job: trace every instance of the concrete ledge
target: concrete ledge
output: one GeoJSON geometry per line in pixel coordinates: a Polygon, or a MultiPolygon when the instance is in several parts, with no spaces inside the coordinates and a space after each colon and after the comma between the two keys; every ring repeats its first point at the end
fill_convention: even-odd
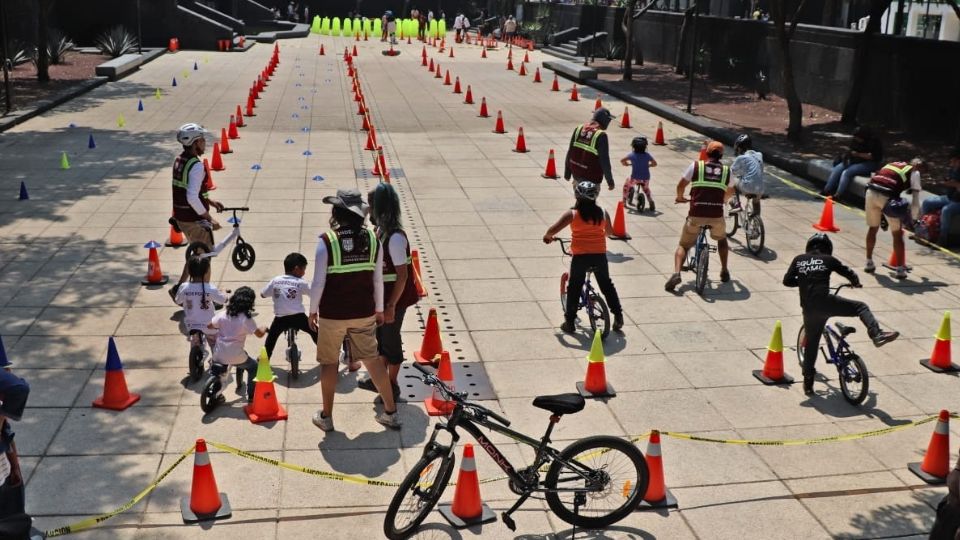
{"type": "Polygon", "coordinates": [[[248,40],[265,43],[272,43],[279,39],[283,39],[307,37],[310,32],[310,26],[307,24],[298,23],[288,30],[278,30],[267,32],[262,32],[258,34],[246,36],[248,40]]]}
{"type": "Polygon", "coordinates": [[[97,76],[107,77],[111,81],[115,81],[130,73],[137,70],[140,66],[153,60],[166,52],[166,49],[150,49],[141,54],[126,54],[97,66],[95,72],[97,76]]]}
{"type": "Polygon", "coordinates": [[[595,69],[587,67],[563,60],[546,60],[542,65],[546,68],[554,71],[576,81],[581,82],[588,80],[597,80],[597,73],[595,69]]]}

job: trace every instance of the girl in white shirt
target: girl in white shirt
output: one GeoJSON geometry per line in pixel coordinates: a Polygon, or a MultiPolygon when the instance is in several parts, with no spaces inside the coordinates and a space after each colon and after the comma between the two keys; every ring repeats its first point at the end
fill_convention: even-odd
{"type": "Polygon", "coordinates": [[[247,400],[252,401],[255,388],[254,379],[257,368],[257,362],[248,355],[244,348],[247,335],[254,334],[258,337],[263,337],[267,331],[266,327],[259,327],[252,315],[255,301],[255,292],[249,287],[244,286],[239,288],[230,298],[225,309],[217,312],[209,324],[209,328],[218,330],[218,335],[213,354],[213,361],[218,364],[229,366],[237,366],[247,372],[247,400]]]}

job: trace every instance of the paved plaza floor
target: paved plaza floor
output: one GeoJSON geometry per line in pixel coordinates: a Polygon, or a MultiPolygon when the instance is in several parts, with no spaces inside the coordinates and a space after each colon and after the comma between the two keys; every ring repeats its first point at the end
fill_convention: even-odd
{"type": "MultiPolygon", "coordinates": [[[[373,394],[356,388],[357,374],[341,374],[334,415],[337,431],[325,435],[310,423],[321,397],[313,345],[301,336],[306,370],[297,382],[289,381],[281,345],[273,357],[278,396],[291,415],[286,422],[251,425],[237,395],[206,418],[199,409],[198,384],[188,384],[182,316],[163,288],[142,287],[148,241],[166,239],[175,129],[189,120],[220,132],[273,51],[261,43],[244,54],[183,52],[163,56],[122,81],[110,83],[0,135],[0,329],[9,357],[33,387],[26,415],[15,426],[27,484],[27,505],[39,529],[53,529],[118,507],[144,488],[199,437],[298,465],[398,482],[419,456],[432,422],[418,401],[401,404],[402,430],[391,431],[374,422],[373,394]],[[115,336],[129,386],[143,400],[120,413],[90,408],[103,386],[103,368],[109,336],[115,336]],[[15,200],[21,180],[29,187],[29,201],[15,200]],[[59,169],[61,151],[69,157],[70,170],[59,169]]],[[[787,264],[802,249],[823,206],[785,174],[770,168],[771,198],[763,202],[767,249],[759,259],[745,252],[741,233],[731,242],[730,283],[720,283],[716,254],[705,296],[695,294],[689,272],[677,296],[663,291],[686,208],[672,204],[676,182],[699,148],[701,136],[666,123],[667,147],[651,146],[656,213],[626,215],[631,240],[608,242],[611,271],[625,308],[626,327],[605,342],[607,375],[619,393],[561,421],[553,437],[558,447],[591,433],[634,437],[658,429],[722,439],[807,439],[871,431],[958,409],[957,377],[931,373],[918,363],[929,354],[944,311],[960,307],[956,259],[909,244],[910,279],[898,281],[884,269],[862,277],[864,288],[843,294],[869,302],[884,326],[901,331],[901,339],[879,350],[867,342],[863,327],[851,338],[872,376],[868,400],[857,408],[843,401],[833,369],[823,365],[816,397],[805,398],[799,386],[763,387],[750,374],[761,366],[776,321],[782,321],[787,372],[799,378],[794,342],[801,323],[797,292],[780,284],[787,264]]],[[[400,56],[384,57],[380,41],[356,42],[363,91],[403,205],[405,226],[421,256],[429,296],[408,313],[404,326],[407,352],[418,348],[428,307],[438,308],[444,342],[456,363],[474,363],[496,397],[483,403],[510,418],[517,429],[539,437],[548,415],[530,404],[535,395],[572,391],[585,372],[589,336],[560,334],[559,277],[567,265],[557,245],[543,245],[541,235],[573,201],[569,183],[541,178],[549,149],[562,160],[571,131],[593,111],[594,91],[582,90],[580,103],[549,91],[552,73],[535,85],[532,70],[545,58],[533,51],[526,78],[506,69],[505,48],[482,59],[476,46],[455,46],[455,58],[428,47],[430,56],[471,90],[478,105],[468,105],[420,65],[421,44],[399,45],[400,56]],[[508,135],[492,134],[494,119],[476,115],[484,97],[493,116],[502,111],[508,135]],[[511,152],[522,125],[530,153],[511,152]]],[[[906,468],[926,451],[932,423],[875,437],[816,445],[750,446],[663,438],[666,485],[679,500],[679,510],[635,513],[606,531],[586,533],[590,538],[925,538],[944,488],[928,488],[906,468]]],[[[213,281],[222,289],[259,288],[282,270],[282,257],[294,250],[311,257],[330,215],[321,198],[344,186],[369,191],[376,183],[341,52],[352,40],[314,36],[280,42],[280,66],[217,174],[215,199],[252,208],[243,221],[243,235],[257,250],[256,265],[240,273],[223,256],[214,261],[213,281]]],[[[210,450],[217,481],[233,504],[233,519],[201,527],[182,525],[178,500],[190,492],[191,457],[138,505],[76,538],[377,538],[393,489],[336,482],[210,450]]],[[[516,514],[516,533],[497,522],[456,532],[435,512],[417,538],[568,538],[572,531],[536,500],[516,514]]],[[[858,210],[837,208],[836,255],[860,271],[866,230],[858,210]]],[[[658,118],[632,108],[633,129],[609,128],[613,158],[627,154],[632,136],[653,136],[658,118]]],[[[500,513],[516,500],[503,481],[483,485],[483,499],[500,513]]],[[[159,255],[165,273],[179,275],[184,251],[165,247],[159,255]]],[[[524,464],[533,453],[506,439],[495,437],[510,458],[524,464]]],[[[501,474],[486,454],[477,453],[481,479],[501,474]]],[[[891,250],[889,235],[881,232],[876,259],[885,261],[891,250]]],[[[258,322],[270,324],[273,306],[260,300],[258,322]]],[[[600,196],[612,211],[620,188],[600,196]]],[[[263,342],[251,337],[247,351],[255,352],[263,342]]],[[[616,115],[625,107],[603,96],[616,115]]],[[[629,171],[614,164],[619,182],[629,171]]]]}

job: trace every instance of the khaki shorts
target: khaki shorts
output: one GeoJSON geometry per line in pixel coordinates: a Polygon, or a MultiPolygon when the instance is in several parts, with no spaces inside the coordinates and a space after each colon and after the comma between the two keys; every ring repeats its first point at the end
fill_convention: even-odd
{"type": "MultiPolygon", "coordinates": [[[[880,226],[882,213],[884,207],[889,200],[889,197],[880,193],[873,189],[867,189],[865,196],[865,204],[866,222],[868,226],[872,228],[880,226]]],[[[896,232],[900,231],[902,227],[900,219],[886,216],[890,232],[896,232]]]]}
{"type": "Polygon", "coordinates": [[[710,226],[710,236],[713,240],[718,242],[726,239],[725,226],[725,219],[722,217],[713,218],[697,217],[688,216],[682,229],[679,245],[685,249],[693,247],[699,234],[700,227],[704,225],[710,226]]]}
{"type": "Polygon", "coordinates": [[[211,249],[214,244],[212,231],[200,225],[200,222],[192,221],[185,221],[177,220],[177,223],[182,232],[186,235],[188,242],[205,242],[211,249]]]}
{"type": "Polygon", "coordinates": [[[345,336],[349,336],[352,360],[357,361],[375,360],[378,356],[378,344],[376,336],[376,317],[372,316],[364,318],[341,320],[320,318],[318,322],[317,353],[317,362],[323,365],[336,364],[339,360],[340,349],[345,336]]]}

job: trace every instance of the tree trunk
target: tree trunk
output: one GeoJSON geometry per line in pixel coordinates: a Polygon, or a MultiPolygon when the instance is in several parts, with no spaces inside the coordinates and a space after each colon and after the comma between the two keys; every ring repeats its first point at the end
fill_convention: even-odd
{"type": "Polygon", "coordinates": [[[823,13],[821,20],[821,25],[826,26],[834,26],[834,13],[836,9],[836,0],[825,0],[824,4],[823,13]]]}
{"type": "Polygon", "coordinates": [[[793,14],[788,30],[787,25],[787,13],[786,0],[771,2],[771,13],[774,19],[777,39],[781,54],[781,74],[783,82],[785,98],[788,104],[789,120],[787,131],[787,138],[795,142],[800,138],[802,131],[802,104],[796,90],[790,44],[797,25],[798,16],[806,0],[801,0],[793,14]]]}
{"type": "Polygon", "coordinates": [[[882,15],[892,0],[871,0],[868,23],[859,38],[854,58],[853,75],[850,91],[841,116],[841,122],[845,124],[856,124],[865,84],[869,71],[870,50],[873,37],[880,29],[882,15]]]}
{"type": "Polygon", "coordinates": [[[49,30],[48,15],[52,4],[52,0],[40,0],[38,3],[38,37],[36,46],[37,52],[37,78],[39,82],[44,83],[50,81],[49,72],[49,59],[47,46],[49,30]]]}
{"type": "Polygon", "coordinates": [[[680,32],[680,37],[675,59],[675,73],[682,74],[686,72],[684,66],[684,57],[683,53],[688,31],[688,24],[692,19],[693,11],[696,7],[695,4],[685,10],[680,32]]]}
{"type": "Polygon", "coordinates": [[[622,80],[627,81],[632,80],[633,48],[634,50],[633,33],[633,19],[632,14],[636,6],[638,0],[630,0],[626,7],[622,23],[622,27],[625,34],[624,67],[622,80]]]}

